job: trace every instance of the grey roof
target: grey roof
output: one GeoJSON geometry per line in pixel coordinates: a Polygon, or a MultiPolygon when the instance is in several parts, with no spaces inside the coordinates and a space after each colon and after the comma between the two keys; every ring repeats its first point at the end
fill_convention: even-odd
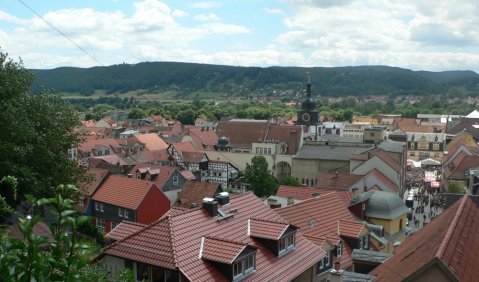
{"type": "Polygon", "coordinates": [[[360,154],[365,152],[371,149],[373,147],[359,147],[358,144],[353,144],[348,144],[317,145],[309,144],[304,144],[294,158],[305,159],[315,159],[332,160],[336,160],[349,161],[352,154],[360,154]]]}
{"type": "Polygon", "coordinates": [[[400,197],[393,193],[382,191],[374,191],[369,198],[368,204],[366,208],[366,214],[368,217],[372,217],[384,219],[393,219],[399,217],[399,216],[408,212],[408,209],[403,201],[400,197]]]}
{"type": "Polygon", "coordinates": [[[403,148],[405,144],[405,142],[401,142],[388,139],[379,144],[378,147],[388,152],[402,153],[403,152],[403,148]]]}
{"type": "Polygon", "coordinates": [[[355,137],[357,138],[351,137],[346,137],[334,134],[326,134],[324,135],[318,136],[317,139],[318,141],[331,142],[353,143],[361,143],[363,142],[363,138],[361,137],[355,137]]]}
{"type": "Polygon", "coordinates": [[[352,255],[352,259],[355,260],[370,262],[379,263],[384,263],[391,255],[387,253],[384,253],[375,251],[359,249],[353,249],[352,255]]]}
{"type": "Polygon", "coordinates": [[[364,274],[347,271],[344,271],[343,274],[342,281],[347,282],[365,282],[374,281],[372,280],[376,277],[368,274],[364,274]]]}

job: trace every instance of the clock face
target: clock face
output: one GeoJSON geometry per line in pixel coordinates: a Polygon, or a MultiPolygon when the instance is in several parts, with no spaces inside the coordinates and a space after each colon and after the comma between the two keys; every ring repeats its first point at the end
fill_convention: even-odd
{"type": "Polygon", "coordinates": [[[310,114],[308,113],[303,113],[301,116],[302,120],[306,122],[309,122],[310,120],[310,114]]]}

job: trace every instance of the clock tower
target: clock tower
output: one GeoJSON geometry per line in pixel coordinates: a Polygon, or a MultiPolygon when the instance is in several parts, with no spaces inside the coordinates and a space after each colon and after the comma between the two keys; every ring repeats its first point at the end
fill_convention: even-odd
{"type": "Polygon", "coordinates": [[[316,109],[316,103],[311,100],[311,78],[309,72],[308,74],[308,83],[306,84],[307,90],[307,96],[306,100],[301,103],[301,108],[297,113],[297,120],[296,124],[299,125],[318,125],[319,123],[319,113],[316,109]]]}

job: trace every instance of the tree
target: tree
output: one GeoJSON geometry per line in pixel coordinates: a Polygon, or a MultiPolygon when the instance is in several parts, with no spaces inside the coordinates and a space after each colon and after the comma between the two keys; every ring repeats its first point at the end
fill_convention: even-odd
{"type": "Polygon", "coordinates": [[[80,215],[75,209],[75,202],[71,197],[80,192],[74,185],[58,185],[55,190],[55,197],[37,200],[31,196],[27,198],[31,206],[32,216],[20,216],[18,226],[24,239],[10,238],[3,234],[0,240],[0,277],[5,281],[106,281],[106,270],[90,265],[90,261],[98,252],[97,246],[81,238],[79,232],[79,227],[83,222],[90,221],[90,217],[80,215]],[[41,209],[47,209],[53,215],[54,223],[49,226],[54,238],[35,234],[32,228],[44,218],[38,214],[41,209]]]}
{"type": "Polygon", "coordinates": [[[38,198],[52,196],[54,192],[52,188],[61,183],[75,183],[85,175],[85,171],[77,166],[75,162],[69,159],[67,152],[71,148],[76,147],[80,141],[79,135],[74,131],[74,127],[79,124],[79,118],[71,105],[59,96],[47,93],[33,94],[29,92],[34,78],[33,74],[26,70],[21,63],[17,63],[7,58],[7,54],[0,53],[0,179],[8,175],[14,176],[18,181],[18,194],[20,199],[26,194],[32,194],[38,198]]]}
{"type": "Polygon", "coordinates": [[[283,185],[294,186],[301,186],[301,185],[297,179],[290,176],[286,176],[288,177],[284,177],[281,181],[282,186],[283,185]]]}
{"type": "Polygon", "coordinates": [[[195,123],[196,113],[191,109],[186,109],[188,110],[180,111],[177,116],[177,120],[181,122],[182,124],[187,125],[191,125],[195,123]]]}
{"type": "Polygon", "coordinates": [[[245,171],[245,181],[250,185],[249,189],[253,191],[256,196],[260,197],[269,196],[275,193],[278,186],[276,179],[272,176],[268,168],[268,164],[264,156],[256,156],[251,159],[251,164],[247,163],[245,171]]]}

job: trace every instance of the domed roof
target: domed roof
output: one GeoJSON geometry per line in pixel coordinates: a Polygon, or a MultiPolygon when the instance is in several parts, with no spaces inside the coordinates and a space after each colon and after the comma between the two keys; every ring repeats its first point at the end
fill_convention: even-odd
{"type": "Polygon", "coordinates": [[[382,191],[376,191],[370,195],[366,210],[366,214],[368,217],[372,217],[384,219],[393,219],[398,217],[408,212],[408,209],[403,201],[400,197],[393,193],[382,191]]]}

